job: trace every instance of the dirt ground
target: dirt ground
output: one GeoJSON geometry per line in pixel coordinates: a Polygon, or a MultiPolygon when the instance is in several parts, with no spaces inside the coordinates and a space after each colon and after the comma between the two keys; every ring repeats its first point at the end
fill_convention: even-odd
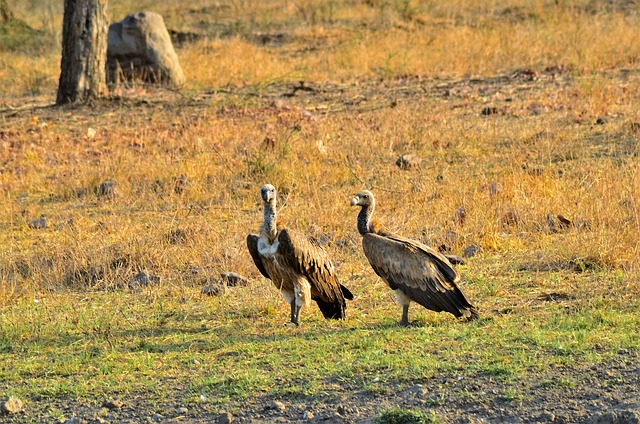
{"type": "MultiPolygon", "coordinates": [[[[386,408],[429,411],[443,423],[571,423],[630,424],[640,422],[640,364],[637,353],[619,351],[616,359],[602,366],[586,368],[565,366],[543,374],[532,373],[529,379],[505,382],[499,377],[482,375],[470,380],[453,375],[442,375],[419,384],[400,387],[387,387],[384,393],[370,393],[355,383],[336,384],[332,392],[320,396],[285,399],[265,395],[243,402],[236,402],[221,407],[212,402],[185,405],[186,390],[176,386],[173,397],[160,400],[152,398],[150,394],[128,394],[111,403],[107,400],[84,403],[61,399],[27,404],[23,413],[0,417],[0,422],[7,423],[35,422],[100,423],[191,423],[229,422],[252,423],[320,422],[375,423],[386,408]],[[60,411],[65,418],[60,421],[60,411]]],[[[171,382],[161,383],[171,386],[171,382]]]]}
{"type": "MultiPolygon", "coordinates": [[[[62,399],[28,401],[23,412],[13,415],[0,416],[0,423],[36,422],[115,423],[173,422],[180,423],[233,422],[255,423],[264,422],[332,422],[365,423],[375,422],[385,408],[419,409],[432,412],[444,423],[529,423],[544,422],[567,423],[640,423],[640,362],[637,352],[619,351],[613,361],[598,367],[564,366],[543,374],[532,371],[527,379],[507,379],[491,375],[480,375],[471,380],[451,374],[440,375],[428,381],[388,388],[382,393],[371,393],[356,383],[335,383],[332,392],[310,398],[279,399],[266,395],[222,407],[215,401],[196,403],[186,402],[193,394],[173,381],[157,382],[173,394],[170,398],[156,399],[152,393],[132,393],[121,397],[112,405],[102,398],[88,403],[62,399]],[[226,409],[231,415],[220,415],[226,409]]],[[[410,76],[392,81],[374,80],[358,85],[318,85],[307,83],[273,85],[256,93],[251,87],[241,88],[230,87],[213,92],[199,93],[192,98],[180,100],[186,107],[207,108],[216,99],[232,93],[257,98],[257,107],[298,108],[312,114],[337,113],[394,107],[400,102],[412,102],[435,97],[455,100],[451,106],[469,108],[478,114],[536,114],[540,90],[555,90],[571,83],[570,71],[560,69],[548,69],[538,72],[525,69],[511,74],[484,80],[437,81],[410,76]]],[[[41,116],[79,113],[71,108],[62,111],[52,108],[29,107],[3,111],[6,117],[20,119],[35,113],[41,116]]],[[[155,97],[153,101],[126,100],[131,107],[153,109],[164,104],[155,97]]],[[[638,74],[620,70],[611,72],[611,78],[640,78],[638,74]]],[[[253,113],[246,110],[225,106],[218,109],[219,114],[253,113]]],[[[104,108],[116,108],[120,100],[106,101],[104,108]]],[[[167,91],[166,96],[175,100],[177,94],[167,91]]],[[[101,113],[95,107],[90,113],[101,113]]]]}

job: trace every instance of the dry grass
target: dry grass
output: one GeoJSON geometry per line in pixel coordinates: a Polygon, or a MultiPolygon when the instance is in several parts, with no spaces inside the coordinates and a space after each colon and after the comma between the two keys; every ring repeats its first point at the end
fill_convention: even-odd
{"type": "Polygon", "coordinates": [[[528,257],[534,251],[550,260],[588,258],[603,267],[637,272],[638,234],[638,177],[635,165],[637,137],[624,117],[602,126],[594,125],[597,115],[628,116],[639,90],[635,79],[616,87],[608,85],[607,76],[593,76],[562,88],[528,94],[513,93],[515,99],[504,103],[500,91],[491,97],[496,104],[504,104],[509,112],[487,117],[480,115],[485,101],[472,93],[461,98],[445,100],[428,98],[366,113],[310,114],[294,107],[251,105],[191,106],[178,102],[175,108],[106,105],[97,116],[78,111],[42,110],[39,120],[23,114],[11,119],[4,136],[5,171],[2,175],[4,244],[12,247],[3,257],[5,286],[54,287],[67,284],[79,288],[88,274],[90,286],[123,286],[126,272],[148,269],[166,276],[167,281],[178,284],[193,280],[188,274],[193,267],[214,273],[231,270],[257,276],[243,247],[245,234],[258,228],[260,217],[259,186],[268,180],[275,183],[288,201],[280,214],[291,226],[349,247],[343,252],[332,250],[345,261],[362,262],[354,229],[355,212],[347,207],[348,196],[362,186],[377,187],[380,217],[401,233],[424,239],[435,246],[446,242],[458,253],[469,244],[477,244],[486,251],[528,257]],[[395,165],[396,158],[408,152],[422,158],[422,167],[403,171],[395,165]],[[96,194],[101,181],[115,180],[117,195],[112,201],[96,194]],[[553,227],[547,216],[566,215],[575,225],[565,229],[553,227]],[[29,229],[26,223],[46,213],[49,226],[44,230],[29,229]],[[468,210],[463,227],[452,222],[453,213],[461,204],[468,210]],[[545,112],[529,112],[533,105],[545,112]],[[178,230],[180,238],[170,236],[178,230]]]}
{"type": "MultiPolygon", "coordinates": [[[[224,2],[213,5],[204,1],[192,1],[189,5],[177,6],[151,1],[145,7],[163,14],[170,29],[197,34],[205,39],[180,49],[180,57],[191,87],[196,89],[233,83],[255,85],[278,81],[355,81],[367,75],[395,76],[413,74],[443,77],[470,75],[483,77],[527,67],[539,69],[550,66],[559,66],[582,73],[616,68],[637,66],[640,37],[638,33],[638,16],[631,6],[608,6],[595,1],[551,2],[508,1],[498,6],[492,1],[437,4],[425,1],[341,2],[318,0],[300,4],[296,2],[224,2]]],[[[3,79],[12,78],[15,83],[2,89],[4,96],[37,94],[55,89],[58,74],[59,52],[52,45],[44,55],[26,57],[2,54],[7,62],[0,70],[3,79]],[[34,70],[15,75],[15,68],[34,70]]],[[[49,33],[52,40],[59,41],[61,10],[42,1],[16,6],[16,14],[36,28],[49,33]]],[[[115,21],[132,12],[128,1],[111,1],[108,6],[111,19],[115,21]]]]}
{"type": "MultiPolygon", "coordinates": [[[[303,312],[303,321],[315,332],[353,328],[371,335],[371,346],[335,331],[323,343],[345,336],[354,362],[344,374],[375,370],[390,379],[411,379],[400,359],[374,356],[381,346],[410,336],[372,326],[394,322],[400,315],[390,293],[365,262],[355,227],[355,211],[347,206],[351,195],[362,187],[373,188],[379,200],[378,215],[392,229],[435,246],[447,244],[456,255],[472,244],[483,250],[462,269],[465,290],[490,320],[468,330],[448,317],[413,308],[411,316],[426,326],[418,331],[422,341],[445,340],[460,366],[471,374],[499,367],[498,372],[525,374],[528,366],[543,370],[548,361],[600,360],[591,347],[638,349],[638,339],[630,329],[637,325],[640,234],[640,176],[638,172],[640,73],[638,68],[639,18],[633,10],[608,9],[593,2],[509,2],[499,6],[492,2],[318,2],[192,2],[184,8],[149,1],[149,8],[165,14],[169,27],[210,36],[177,49],[190,84],[180,93],[140,86],[89,107],[19,108],[28,104],[45,105],[54,99],[59,53],[51,48],[36,56],[0,50],[1,95],[0,172],[0,310],[5,318],[0,353],[25,351],[35,358],[44,339],[48,354],[75,355],[55,340],[70,338],[92,350],[94,341],[135,353],[103,352],[118,367],[127,369],[129,357],[149,353],[147,342],[170,345],[166,365],[143,364],[151,387],[161,371],[186,379],[180,364],[191,363],[201,377],[193,391],[226,388],[229,400],[264,390],[278,390],[277,374],[254,382],[244,360],[244,349],[260,351],[258,333],[279,344],[286,309],[278,293],[260,277],[244,247],[246,234],[257,231],[261,219],[260,186],[270,181],[285,200],[279,215],[293,228],[326,241],[343,283],[357,293],[346,323],[325,323],[316,310],[303,312]],[[216,365],[193,365],[191,347],[203,344],[184,328],[214,344],[214,350],[236,353],[240,384],[218,376],[216,365]],[[250,276],[252,285],[216,299],[203,299],[198,292],[203,285],[227,270],[250,276]],[[140,269],[161,276],[160,284],[136,293],[127,287],[140,269]],[[421,159],[421,166],[402,171],[395,163],[405,153],[421,159]],[[495,365],[493,343],[514,354],[513,362],[495,365]],[[257,34],[283,34],[284,43],[255,43],[257,34]],[[103,181],[114,181],[117,193],[112,199],[98,194],[103,181]],[[451,219],[461,204],[467,209],[464,225],[451,219]],[[48,218],[44,230],[28,226],[43,214],[48,218]],[[314,91],[291,93],[301,79],[314,91]],[[482,357],[474,364],[465,359],[465,348],[482,357]],[[469,349],[457,344],[459,336],[469,340],[469,349]],[[557,353],[556,346],[571,346],[574,351],[557,353]],[[221,331],[197,334],[199,326],[221,331]],[[562,227],[559,214],[573,221],[562,227]],[[162,333],[168,324],[176,333],[162,333]]],[[[44,388],[32,392],[17,383],[19,374],[6,376],[26,394],[50,391],[47,364],[34,358],[32,374],[40,377],[44,388]]],[[[324,363],[307,389],[310,394],[322,389],[324,363]]],[[[112,17],[125,14],[128,2],[110,1],[112,17]]],[[[122,390],[146,390],[136,386],[116,379],[110,383],[122,390]]],[[[74,396],[88,396],[100,390],[89,383],[74,396]]],[[[34,14],[30,25],[49,31],[34,14]]],[[[293,337],[308,337],[303,326],[293,337]]],[[[427,367],[439,362],[435,350],[427,367]]],[[[423,349],[411,353],[419,360],[423,349]]]]}

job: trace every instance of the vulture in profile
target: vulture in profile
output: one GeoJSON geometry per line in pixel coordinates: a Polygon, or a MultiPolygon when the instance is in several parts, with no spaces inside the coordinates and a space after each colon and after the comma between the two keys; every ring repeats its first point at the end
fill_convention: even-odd
{"type": "Polygon", "coordinates": [[[375,207],[375,198],[370,191],[365,190],[357,193],[350,202],[351,206],[361,206],[357,219],[357,228],[363,239],[363,250],[374,271],[395,291],[397,301],[403,308],[400,325],[408,325],[408,311],[411,301],[416,302],[428,309],[438,312],[447,311],[458,317],[464,317],[468,320],[478,319],[478,311],[457,285],[460,275],[447,258],[437,251],[419,242],[391,233],[380,223],[372,217],[375,207]]]}
{"type": "Polygon", "coordinates": [[[346,299],[353,300],[353,294],[339,283],[331,260],[323,248],[313,239],[286,229],[276,223],[276,190],[274,186],[267,184],[260,189],[264,205],[264,221],[260,229],[260,235],[251,234],[247,235],[247,246],[255,264],[263,276],[273,281],[291,307],[291,323],[299,326],[299,314],[302,307],[309,306],[310,300],[316,301],[325,319],[345,319],[346,299]]]}

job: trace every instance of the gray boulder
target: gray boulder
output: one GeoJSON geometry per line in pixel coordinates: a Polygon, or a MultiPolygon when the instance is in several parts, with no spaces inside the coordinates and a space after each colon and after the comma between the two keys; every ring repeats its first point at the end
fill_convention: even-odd
{"type": "Polygon", "coordinates": [[[111,24],[108,31],[107,66],[107,79],[110,84],[117,84],[123,81],[139,80],[176,86],[182,85],[185,81],[185,77],[169,35],[161,15],[153,12],[144,11],[126,16],[122,21],[111,24]]]}

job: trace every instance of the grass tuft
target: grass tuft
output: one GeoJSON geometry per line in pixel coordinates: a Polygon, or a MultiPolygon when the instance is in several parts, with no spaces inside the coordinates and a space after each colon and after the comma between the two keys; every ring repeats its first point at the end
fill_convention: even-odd
{"type": "Polygon", "coordinates": [[[440,423],[443,421],[437,417],[433,411],[426,412],[416,409],[411,409],[391,408],[383,411],[377,419],[375,423],[384,424],[433,424],[440,423]]]}

